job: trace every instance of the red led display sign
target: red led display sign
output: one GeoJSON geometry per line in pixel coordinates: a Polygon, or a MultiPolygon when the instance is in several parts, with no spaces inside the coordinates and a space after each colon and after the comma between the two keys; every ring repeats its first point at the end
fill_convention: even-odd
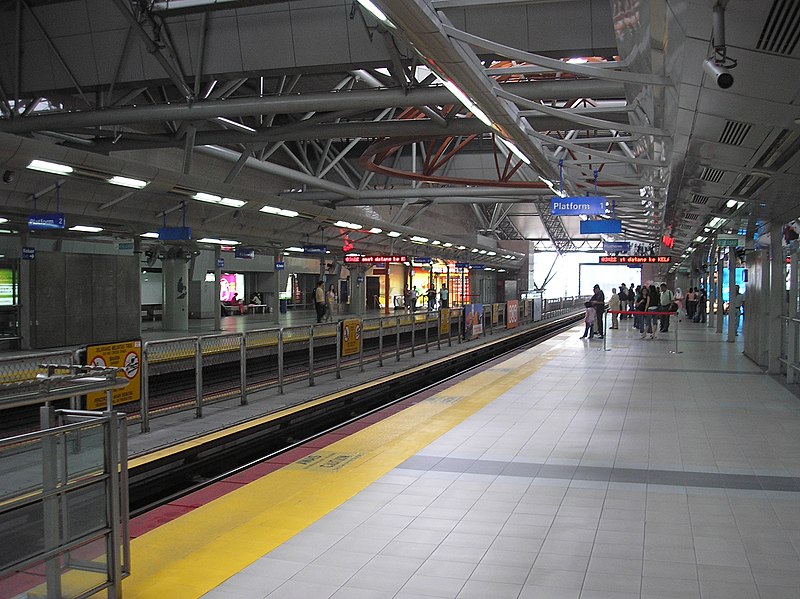
{"type": "Polygon", "coordinates": [[[667,264],[671,263],[671,256],[629,256],[623,255],[621,256],[600,256],[599,263],[604,264],[667,264]]]}
{"type": "Polygon", "coordinates": [[[390,256],[379,255],[375,256],[344,256],[344,263],[369,264],[377,264],[400,263],[409,261],[408,257],[404,256],[396,256],[392,255],[390,256]]]}

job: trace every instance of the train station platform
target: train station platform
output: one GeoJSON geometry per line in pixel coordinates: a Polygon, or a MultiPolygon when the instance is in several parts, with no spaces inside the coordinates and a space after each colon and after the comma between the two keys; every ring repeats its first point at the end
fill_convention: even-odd
{"type": "Polygon", "coordinates": [[[581,340],[582,325],[371,417],[169,505],[133,521],[132,574],[124,583],[125,599],[150,597],[259,598],[418,598],[427,597],[551,599],[796,599],[800,581],[800,399],[742,355],[740,343],[727,343],[705,326],[681,323],[679,354],[668,336],[644,340],[623,321],[605,342],[581,340]]]}

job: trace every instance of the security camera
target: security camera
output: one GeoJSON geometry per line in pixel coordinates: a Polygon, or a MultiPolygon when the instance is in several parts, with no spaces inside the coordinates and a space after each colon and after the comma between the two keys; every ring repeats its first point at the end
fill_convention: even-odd
{"type": "Polygon", "coordinates": [[[16,179],[16,173],[11,170],[7,170],[3,172],[2,178],[3,182],[7,184],[13,183],[16,179]]]}
{"type": "Polygon", "coordinates": [[[715,62],[713,58],[708,58],[703,63],[703,67],[707,73],[715,82],[720,89],[729,89],[733,84],[734,80],[729,70],[715,62]]]}

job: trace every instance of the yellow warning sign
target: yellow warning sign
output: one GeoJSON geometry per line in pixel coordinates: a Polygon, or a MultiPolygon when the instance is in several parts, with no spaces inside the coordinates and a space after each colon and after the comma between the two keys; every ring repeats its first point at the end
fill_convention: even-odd
{"type": "MultiPolygon", "coordinates": [[[[127,387],[113,391],[113,405],[117,405],[140,400],[141,386],[141,340],[132,341],[101,345],[95,345],[87,346],[87,355],[86,359],[88,364],[100,367],[108,367],[123,368],[123,374],[129,381],[127,387]]],[[[105,391],[87,394],[87,410],[105,409],[107,403],[105,391]]]]}
{"type": "Polygon", "coordinates": [[[346,319],[342,321],[342,330],[341,343],[342,345],[341,356],[347,356],[360,353],[362,329],[362,323],[360,319],[346,319]]]}
{"type": "Polygon", "coordinates": [[[450,308],[441,308],[440,311],[440,335],[447,335],[450,331],[451,322],[450,321],[450,308]]]}
{"type": "Polygon", "coordinates": [[[492,325],[497,325],[499,322],[499,304],[493,303],[491,309],[491,317],[492,325]]]}

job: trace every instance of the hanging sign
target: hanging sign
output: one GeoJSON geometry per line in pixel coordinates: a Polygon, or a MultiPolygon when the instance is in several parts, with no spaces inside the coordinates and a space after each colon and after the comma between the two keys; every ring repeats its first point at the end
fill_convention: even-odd
{"type": "Polygon", "coordinates": [[[250,248],[240,247],[236,247],[235,252],[235,259],[245,259],[250,260],[254,259],[255,255],[255,250],[250,248]]]}
{"type": "Polygon", "coordinates": [[[622,233],[621,220],[617,219],[602,219],[598,220],[589,220],[580,222],[580,234],[599,234],[601,233],[614,234],[622,233]]]}
{"type": "Polygon", "coordinates": [[[581,196],[579,197],[553,197],[551,200],[551,212],[553,216],[571,216],[584,215],[605,214],[606,208],[607,198],[603,196],[581,196]]]}
{"type": "Polygon", "coordinates": [[[622,253],[626,254],[630,252],[630,242],[603,242],[603,250],[608,253],[622,253]]]}
{"type": "Polygon", "coordinates": [[[483,264],[473,264],[468,267],[472,270],[483,270],[485,267],[485,265],[483,264]]]}
{"type": "Polygon", "coordinates": [[[432,260],[431,259],[430,257],[415,257],[412,259],[414,263],[421,264],[430,264],[432,260]]]}
{"type": "Polygon", "coordinates": [[[717,234],[717,245],[720,247],[743,247],[745,243],[744,237],[735,235],[717,234]]]}
{"type": "Polygon", "coordinates": [[[160,240],[174,241],[187,240],[192,240],[192,229],[189,227],[163,227],[158,229],[158,235],[160,240]]]}
{"type": "Polygon", "coordinates": [[[284,270],[285,268],[285,262],[281,261],[277,261],[276,263],[275,261],[275,270],[284,270]]]}
{"type": "Polygon", "coordinates": [[[28,226],[29,230],[46,230],[65,229],[65,215],[62,213],[54,213],[52,214],[35,214],[28,217],[28,226]]]}
{"type": "Polygon", "coordinates": [[[341,344],[341,356],[348,356],[360,353],[362,327],[362,323],[360,319],[346,319],[342,321],[341,344]]]}
{"type": "Polygon", "coordinates": [[[344,256],[344,263],[365,264],[377,264],[400,263],[408,261],[407,256],[397,255],[372,255],[364,256],[357,255],[353,256],[344,256]]]}
{"type": "Polygon", "coordinates": [[[224,268],[225,263],[223,258],[220,258],[216,260],[216,267],[219,268],[224,268]]]}
{"type": "MultiPolygon", "coordinates": [[[[86,360],[90,365],[100,367],[115,367],[123,369],[123,374],[128,381],[128,385],[123,388],[113,390],[112,399],[113,406],[140,400],[140,392],[141,339],[132,341],[100,345],[91,345],[87,346],[86,360]]],[[[105,409],[107,403],[106,392],[87,393],[86,409],[91,410],[105,409]]]]}
{"type": "Polygon", "coordinates": [[[671,263],[671,256],[599,256],[599,264],[667,264],[671,263]]]}
{"type": "Polygon", "coordinates": [[[455,264],[455,268],[458,269],[469,269],[470,267],[470,263],[468,262],[456,262],[455,264]]]}
{"type": "Polygon", "coordinates": [[[34,260],[36,251],[34,247],[23,247],[21,256],[23,260],[34,260]]]}
{"type": "Polygon", "coordinates": [[[327,245],[306,245],[302,247],[305,254],[326,254],[327,250],[327,245]]]}

